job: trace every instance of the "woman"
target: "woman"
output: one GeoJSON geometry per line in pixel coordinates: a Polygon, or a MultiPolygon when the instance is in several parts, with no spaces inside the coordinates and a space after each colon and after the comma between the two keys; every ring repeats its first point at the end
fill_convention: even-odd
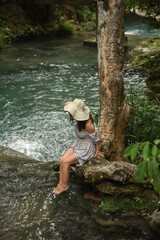
{"type": "Polygon", "coordinates": [[[68,169],[70,165],[75,164],[78,166],[81,166],[86,162],[93,157],[102,156],[104,155],[99,151],[99,138],[97,133],[95,130],[94,122],[89,109],[81,99],[76,99],[72,102],[67,102],[65,105],[64,110],[65,112],[69,112],[72,120],[76,120],[77,122],[75,129],[75,132],[77,136],[76,142],[68,149],[62,157],[60,161],[60,170],[59,183],[53,192],[56,194],[59,194],[69,189],[68,184],[69,176],[68,169]]]}

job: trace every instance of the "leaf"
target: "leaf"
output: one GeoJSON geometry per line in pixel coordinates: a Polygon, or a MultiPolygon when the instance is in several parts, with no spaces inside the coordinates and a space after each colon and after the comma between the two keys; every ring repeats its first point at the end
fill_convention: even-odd
{"type": "Polygon", "coordinates": [[[157,146],[155,145],[154,145],[151,150],[152,156],[154,156],[158,155],[159,150],[157,146]]]}
{"type": "Polygon", "coordinates": [[[157,175],[158,177],[159,171],[159,167],[157,162],[155,158],[152,160],[153,167],[152,178],[155,179],[156,179],[157,175]]]}
{"type": "Polygon", "coordinates": [[[156,159],[155,158],[152,160],[147,161],[147,178],[150,179],[156,179],[156,177],[157,177],[159,172],[158,171],[158,165],[156,159]]]}
{"type": "Polygon", "coordinates": [[[155,139],[154,142],[155,145],[158,145],[160,143],[160,139],[155,139]]]}
{"type": "Polygon", "coordinates": [[[131,150],[133,146],[134,145],[131,145],[129,146],[125,149],[124,156],[127,157],[131,155],[131,150]]]}
{"type": "Polygon", "coordinates": [[[160,192],[160,176],[158,176],[158,177],[154,182],[154,188],[156,192],[160,192]]]}
{"type": "Polygon", "coordinates": [[[151,161],[147,160],[149,161],[146,161],[146,174],[148,179],[152,179],[152,166],[151,161]]]}
{"type": "Polygon", "coordinates": [[[147,142],[144,147],[143,152],[143,159],[146,160],[149,158],[150,158],[150,144],[151,143],[147,142]]]}
{"type": "Polygon", "coordinates": [[[157,156],[158,162],[159,164],[160,162],[160,152],[159,150],[159,155],[157,156]]]}
{"type": "Polygon", "coordinates": [[[149,142],[141,142],[139,146],[140,150],[141,149],[149,142]]]}
{"type": "Polygon", "coordinates": [[[137,168],[136,175],[136,181],[139,183],[143,181],[146,175],[146,162],[143,162],[139,164],[137,168]]]}
{"type": "Polygon", "coordinates": [[[139,147],[139,143],[136,143],[132,145],[127,147],[125,150],[124,156],[126,156],[124,157],[130,156],[132,161],[136,158],[138,151],[139,147]]]}

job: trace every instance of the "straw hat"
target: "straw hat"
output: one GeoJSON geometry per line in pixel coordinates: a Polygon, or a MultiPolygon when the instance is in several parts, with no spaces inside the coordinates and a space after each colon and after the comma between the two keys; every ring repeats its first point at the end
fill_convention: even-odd
{"type": "Polygon", "coordinates": [[[74,101],[68,104],[64,107],[64,112],[69,112],[75,120],[80,121],[84,121],[89,119],[90,114],[90,110],[81,99],[75,99],[74,101]]]}

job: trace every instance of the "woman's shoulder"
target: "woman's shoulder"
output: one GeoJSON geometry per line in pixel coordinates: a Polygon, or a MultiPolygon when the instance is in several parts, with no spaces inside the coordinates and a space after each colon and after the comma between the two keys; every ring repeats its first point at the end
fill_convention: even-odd
{"type": "Polygon", "coordinates": [[[95,128],[94,124],[90,118],[86,123],[85,128],[86,131],[90,134],[91,134],[95,132],[95,128]]]}

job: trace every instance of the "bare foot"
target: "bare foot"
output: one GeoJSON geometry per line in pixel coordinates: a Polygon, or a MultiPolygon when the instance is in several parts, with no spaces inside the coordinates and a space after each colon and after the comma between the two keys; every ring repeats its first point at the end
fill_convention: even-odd
{"type": "Polygon", "coordinates": [[[58,194],[59,194],[69,189],[69,187],[68,186],[64,186],[58,185],[55,189],[54,187],[53,193],[58,194]]]}

